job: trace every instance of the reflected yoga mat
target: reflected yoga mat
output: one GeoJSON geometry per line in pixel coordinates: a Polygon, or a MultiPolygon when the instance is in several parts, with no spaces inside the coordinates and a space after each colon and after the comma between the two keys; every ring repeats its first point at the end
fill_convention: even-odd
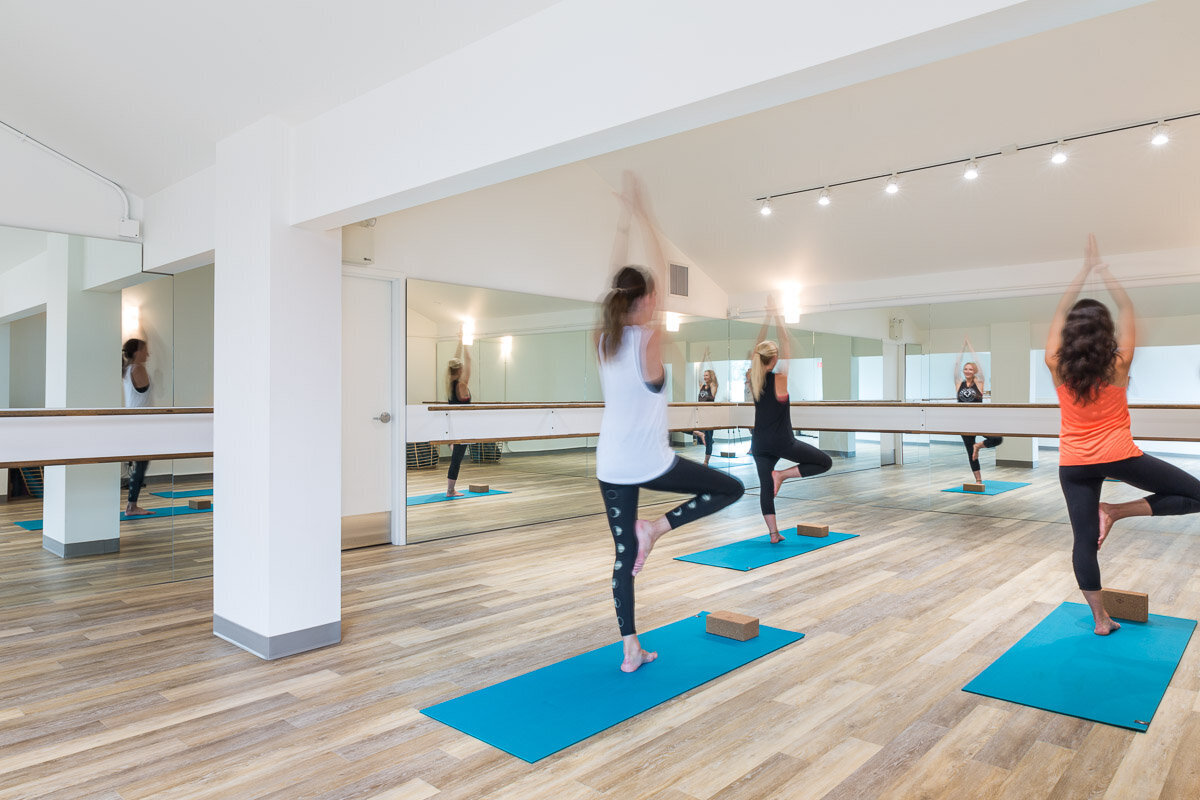
{"type": "Polygon", "coordinates": [[[827,537],[811,537],[795,535],[797,528],[793,527],[780,532],[785,536],[783,543],[771,544],[769,534],[720,546],[674,558],[677,560],[743,571],[751,570],[825,547],[832,544],[854,538],[859,535],[831,531],[827,537]]]}
{"type": "Polygon", "coordinates": [[[1194,620],[1150,614],[1147,623],[1119,620],[1122,627],[1107,637],[1094,635],[1092,614],[1085,604],[1063,603],[983,672],[964,687],[964,691],[1137,731],[1147,730],[1197,624],[1194,620]]]}
{"type": "Polygon", "coordinates": [[[992,480],[988,481],[983,481],[985,488],[983,492],[969,492],[962,489],[961,485],[954,487],[944,489],[941,491],[973,495],[995,495],[1030,485],[1029,483],[1021,482],[1014,482],[992,480]]]}
{"type": "Polygon", "coordinates": [[[512,492],[501,490],[490,490],[485,493],[480,493],[464,491],[462,496],[454,497],[447,497],[444,492],[407,497],[406,506],[413,506],[439,502],[463,500],[490,495],[508,494],[512,492]]]}
{"type": "Polygon", "coordinates": [[[204,489],[200,490],[173,491],[151,492],[150,495],[166,498],[187,498],[209,496],[213,494],[213,489],[204,489]]]}
{"type": "MultiPolygon", "coordinates": [[[[152,509],[147,509],[151,514],[130,516],[121,511],[120,516],[120,521],[134,521],[146,519],[195,514],[212,513],[212,508],[204,509],[193,509],[187,506],[177,506],[152,509]]],[[[29,531],[36,531],[43,530],[43,519],[19,521],[13,523],[29,531]]]]}
{"type": "Polygon", "coordinates": [[[537,761],[802,638],[802,633],[761,626],[758,637],[742,642],[706,633],[703,613],[645,633],[639,637],[645,649],[659,651],[658,659],[631,674],[621,673],[622,645],[620,641],[421,710],[425,715],[533,764],[537,761]]]}

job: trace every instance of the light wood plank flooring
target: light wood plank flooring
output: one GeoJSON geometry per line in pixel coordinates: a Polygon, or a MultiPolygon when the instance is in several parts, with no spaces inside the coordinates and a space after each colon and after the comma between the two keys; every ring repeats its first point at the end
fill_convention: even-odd
{"type": "MultiPolygon", "coordinates": [[[[5,570],[6,592],[34,599],[0,609],[0,797],[173,798],[699,798],[1194,798],[1200,795],[1200,645],[1191,644],[1148,734],[1139,734],[963,693],[961,687],[1063,600],[1078,600],[1069,568],[1069,528],[1054,518],[1055,470],[995,471],[985,464],[987,477],[1037,479],[1033,487],[991,498],[932,494],[945,480],[933,470],[887,469],[834,476],[789,488],[819,498],[780,498],[780,516],[824,521],[861,537],[745,574],[674,561],[672,557],[760,532],[757,497],[663,538],[638,582],[638,622],[643,631],[703,610],[732,609],[808,634],[802,642],[727,675],[532,766],[420,715],[418,709],[616,640],[610,593],[611,541],[592,483],[577,505],[581,517],[395,548],[384,546],[343,553],[343,643],[276,662],[264,662],[211,636],[211,579],[57,594],[40,586],[47,573],[5,570]]],[[[1101,561],[1108,584],[1150,592],[1153,612],[1196,618],[1200,613],[1200,538],[1187,521],[1162,519],[1117,526],[1101,561]]]]}

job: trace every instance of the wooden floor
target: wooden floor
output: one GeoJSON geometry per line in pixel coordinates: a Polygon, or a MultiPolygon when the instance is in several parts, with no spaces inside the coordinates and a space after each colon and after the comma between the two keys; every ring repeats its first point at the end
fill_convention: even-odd
{"type": "MultiPolygon", "coordinates": [[[[662,539],[638,583],[638,624],[643,631],[707,609],[753,613],[766,624],[803,631],[807,638],[531,766],[417,713],[421,708],[611,642],[618,636],[610,598],[611,539],[590,478],[575,518],[396,548],[369,548],[343,553],[343,642],[338,646],[267,663],[211,636],[211,579],[109,589],[108,576],[78,588],[77,560],[31,568],[6,549],[0,629],[0,798],[168,798],[728,798],[1197,798],[1200,792],[1200,647],[1193,641],[1147,734],[1135,733],[963,693],[961,687],[1064,600],[1076,600],[1069,559],[1070,530],[1061,521],[1054,469],[994,470],[985,459],[987,477],[1035,481],[1033,486],[993,498],[933,492],[962,478],[963,464],[931,465],[847,473],[790,486],[788,492],[820,497],[779,499],[782,517],[820,520],[861,537],[745,574],[674,561],[672,557],[760,532],[757,496],[662,539]]],[[[1107,584],[1150,592],[1153,612],[1200,618],[1200,538],[1191,520],[1158,519],[1118,525],[1102,556],[1107,584]]],[[[494,517],[505,496],[461,502],[494,517]]],[[[1115,483],[1106,495],[1131,492],[1115,483]]],[[[655,667],[670,669],[671,652],[655,667]]]]}

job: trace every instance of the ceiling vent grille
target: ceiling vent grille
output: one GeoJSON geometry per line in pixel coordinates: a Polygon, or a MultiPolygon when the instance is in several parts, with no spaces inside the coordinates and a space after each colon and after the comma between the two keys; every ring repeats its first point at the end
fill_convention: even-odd
{"type": "Polygon", "coordinates": [[[688,267],[677,264],[670,264],[670,271],[669,280],[670,284],[669,291],[671,295],[686,297],[688,296],[688,267]]]}

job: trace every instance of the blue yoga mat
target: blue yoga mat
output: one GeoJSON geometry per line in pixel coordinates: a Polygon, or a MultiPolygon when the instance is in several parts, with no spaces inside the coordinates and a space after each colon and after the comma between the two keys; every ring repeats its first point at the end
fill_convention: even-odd
{"type": "Polygon", "coordinates": [[[214,493],[212,489],[204,490],[171,491],[155,492],[151,492],[151,495],[166,498],[186,498],[210,496],[214,493]]]}
{"type": "MultiPolygon", "coordinates": [[[[147,509],[151,514],[129,516],[121,512],[120,521],[135,521],[145,519],[194,514],[212,513],[212,508],[204,509],[193,509],[187,506],[178,506],[153,509],[147,509]]],[[[28,531],[36,531],[43,530],[43,519],[19,521],[14,523],[28,531]]]]}
{"type": "Polygon", "coordinates": [[[1086,604],[1063,603],[963,689],[967,691],[1032,707],[1138,731],[1146,732],[1197,624],[1194,620],[1150,614],[1148,623],[1120,620],[1121,628],[1108,636],[1095,636],[1093,618],[1086,604]]]}
{"type": "Polygon", "coordinates": [[[620,641],[422,710],[423,714],[531,763],[539,760],[804,637],[802,633],[761,626],[758,638],[742,642],[706,633],[702,613],[640,635],[642,647],[659,653],[657,660],[628,675],[619,669],[623,654],[620,641]]]}
{"type": "Polygon", "coordinates": [[[485,493],[477,493],[468,491],[464,492],[462,496],[454,497],[447,497],[444,492],[407,497],[406,506],[422,505],[432,503],[462,500],[491,495],[507,494],[512,492],[500,490],[490,490],[485,493]]]}
{"type": "Polygon", "coordinates": [[[961,485],[955,487],[943,489],[942,492],[950,492],[974,495],[995,495],[1030,485],[1029,483],[1021,482],[996,481],[983,481],[985,488],[983,492],[969,492],[962,489],[961,485]]]}
{"type": "Polygon", "coordinates": [[[785,538],[783,542],[771,544],[769,534],[724,545],[675,558],[677,560],[744,571],[748,571],[825,547],[832,544],[858,537],[854,534],[832,532],[826,537],[800,537],[795,535],[796,527],[781,531],[785,538]]]}

